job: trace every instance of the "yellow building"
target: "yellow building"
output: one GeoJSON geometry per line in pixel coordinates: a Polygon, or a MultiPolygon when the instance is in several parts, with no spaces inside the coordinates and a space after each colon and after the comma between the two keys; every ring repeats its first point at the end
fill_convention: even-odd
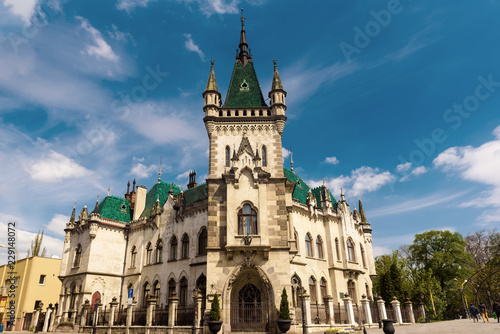
{"type": "Polygon", "coordinates": [[[17,261],[13,275],[11,268],[7,265],[0,266],[0,281],[2,285],[0,289],[1,294],[0,301],[0,321],[7,330],[7,323],[10,319],[11,308],[16,317],[15,326],[11,330],[28,330],[32,319],[32,315],[36,305],[41,302],[44,304],[44,311],[49,304],[54,304],[58,302],[61,286],[61,282],[58,277],[61,263],[61,259],[41,257],[31,257],[17,261]],[[14,308],[10,307],[12,299],[14,302],[14,308]]]}

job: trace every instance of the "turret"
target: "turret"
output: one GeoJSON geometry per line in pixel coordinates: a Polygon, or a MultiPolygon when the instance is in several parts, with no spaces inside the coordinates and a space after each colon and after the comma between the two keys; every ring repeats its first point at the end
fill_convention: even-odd
{"type": "Polygon", "coordinates": [[[274,59],[274,71],[271,90],[268,95],[271,100],[272,115],[284,115],[287,108],[285,102],[286,92],[283,88],[279,75],[277,67],[277,63],[274,59]]]}
{"type": "Polygon", "coordinates": [[[204,108],[205,116],[218,116],[218,111],[221,105],[221,95],[218,89],[215,76],[214,69],[214,60],[211,63],[211,68],[205,92],[203,93],[204,103],[204,108]]]}

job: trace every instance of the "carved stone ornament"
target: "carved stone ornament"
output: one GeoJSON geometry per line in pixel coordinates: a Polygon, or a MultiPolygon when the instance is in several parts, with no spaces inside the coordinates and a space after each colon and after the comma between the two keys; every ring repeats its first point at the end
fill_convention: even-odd
{"type": "Polygon", "coordinates": [[[89,235],[91,239],[94,239],[96,235],[98,226],[97,227],[97,223],[91,223],[89,227],[89,235]]]}
{"type": "Polygon", "coordinates": [[[243,239],[245,245],[249,246],[251,244],[252,240],[252,236],[250,235],[244,235],[242,239],[243,239]]]}

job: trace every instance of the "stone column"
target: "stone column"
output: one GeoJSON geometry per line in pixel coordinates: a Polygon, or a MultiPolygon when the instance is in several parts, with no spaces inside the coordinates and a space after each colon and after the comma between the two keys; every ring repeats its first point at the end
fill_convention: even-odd
{"type": "Polygon", "coordinates": [[[428,318],[426,316],[426,314],[425,309],[423,301],[420,301],[419,305],[419,309],[421,314],[424,319],[428,318]]]}
{"type": "Polygon", "coordinates": [[[100,299],[97,299],[95,305],[94,303],[95,313],[95,319],[94,319],[96,327],[98,325],[99,321],[98,322],[99,316],[100,311],[101,313],[101,308],[103,304],[102,304],[100,299]]]}
{"type": "Polygon", "coordinates": [[[39,303],[39,305],[37,309],[35,311],[34,321],[34,325],[33,325],[35,329],[34,330],[35,332],[38,325],[38,322],[41,312],[43,308],[43,303],[39,303]]]}
{"type": "Polygon", "coordinates": [[[176,320],[177,316],[177,308],[179,300],[175,291],[173,291],[170,296],[168,300],[169,300],[169,307],[168,324],[170,327],[174,327],[175,325],[176,320]]]}
{"type": "Polygon", "coordinates": [[[403,323],[402,318],[400,306],[400,302],[398,301],[396,297],[395,296],[391,302],[392,307],[393,307],[396,319],[394,319],[396,323],[401,324],[403,323]]]}
{"type": "Polygon", "coordinates": [[[52,304],[49,304],[49,306],[47,308],[44,323],[42,330],[42,332],[47,332],[47,331],[49,324],[50,316],[52,312],[52,304]]]}
{"type": "Polygon", "coordinates": [[[47,331],[50,332],[52,332],[54,328],[55,318],[56,320],[57,308],[57,302],[52,311],[52,315],[50,319],[49,326],[47,331]]]}
{"type": "Polygon", "coordinates": [[[118,305],[118,302],[116,297],[113,297],[111,302],[109,303],[110,305],[109,325],[109,326],[113,326],[114,324],[116,309],[118,305]]]}
{"type": "Polygon", "coordinates": [[[327,295],[329,296],[324,297],[324,303],[328,317],[328,324],[332,326],[334,325],[334,313],[333,298],[331,295],[327,295]]]}
{"type": "Polygon", "coordinates": [[[137,303],[134,298],[131,304],[127,308],[126,327],[127,325],[127,327],[132,325],[132,321],[133,311],[135,308],[137,304],[137,303]]]}
{"type": "Polygon", "coordinates": [[[202,299],[203,297],[198,289],[196,293],[196,295],[194,299],[195,307],[196,326],[199,327],[201,323],[201,320],[203,316],[201,309],[202,305],[202,299]]]}
{"type": "Polygon", "coordinates": [[[80,318],[80,326],[82,327],[87,325],[86,321],[87,319],[88,313],[90,309],[90,304],[89,300],[86,300],[84,304],[83,304],[81,317],[80,318]]]}
{"type": "Polygon", "coordinates": [[[146,326],[152,326],[154,312],[157,301],[157,297],[153,295],[149,295],[148,297],[147,295],[147,302],[146,300],[147,305],[146,316],[146,326]]]}
{"type": "Polygon", "coordinates": [[[354,326],[356,326],[356,322],[355,321],[353,307],[352,303],[352,299],[347,295],[347,296],[343,298],[344,304],[346,311],[349,323],[350,324],[354,326]]]}
{"type": "Polygon", "coordinates": [[[365,314],[365,318],[366,322],[368,325],[372,325],[373,323],[371,315],[370,305],[370,301],[366,298],[366,295],[362,295],[361,303],[362,309],[363,310],[365,314]]]}
{"type": "Polygon", "coordinates": [[[388,319],[387,318],[387,314],[385,304],[385,302],[380,296],[377,300],[377,304],[379,311],[379,316],[380,320],[388,319]]]}
{"type": "Polygon", "coordinates": [[[305,314],[306,326],[308,326],[312,324],[311,310],[310,301],[310,295],[305,292],[304,291],[303,298],[303,305],[305,308],[305,314]]]}
{"type": "Polygon", "coordinates": [[[406,298],[406,301],[404,303],[405,311],[409,313],[410,321],[413,325],[415,323],[415,319],[414,317],[412,303],[409,299],[410,298],[406,298]]]}

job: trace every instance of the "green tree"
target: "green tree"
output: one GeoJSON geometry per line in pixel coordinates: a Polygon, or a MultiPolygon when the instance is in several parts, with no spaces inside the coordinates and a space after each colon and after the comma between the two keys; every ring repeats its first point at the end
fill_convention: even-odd
{"type": "Polygon", "coordinates": [[[221,317],[220,311],[220,307],[218,295],[216,292],[212,301],[211,306],[210,314],[209,315],[209,319],[212,321],[219,321],[221,317]]]}
{"type": "Polygon", "coordinates": [[[393,251],[393,255],[386,255],[378,256],[375,261],[375,264],[377,276],[373,284],[374,291],[377,292],[388,304],[394,297],[403,302],[408,295],[408,282],[406,272],[408,268],[405,259],[399,255],[398,251],[393,251]]]}
{"type": "Polygon", "coordinates": [[[284,287],[282,292],[281,299],[279,315],[279,318],[283,320],[290,320],[289,304],[287,295],[286,290],[284,287]]]}
{"type": "Polygon", "coordinates": [[[46,249],[44,246],[42,250],[42,244],[43,240],[44,230],[42,229],[40,233],[40,229],[37,234],[33,240],[31,241],[31,245],[30,249],[28,249],[27,253],[27,257],[30,258],[30,257],[39,256],[44,257],[46,254],[46,249]]]}

